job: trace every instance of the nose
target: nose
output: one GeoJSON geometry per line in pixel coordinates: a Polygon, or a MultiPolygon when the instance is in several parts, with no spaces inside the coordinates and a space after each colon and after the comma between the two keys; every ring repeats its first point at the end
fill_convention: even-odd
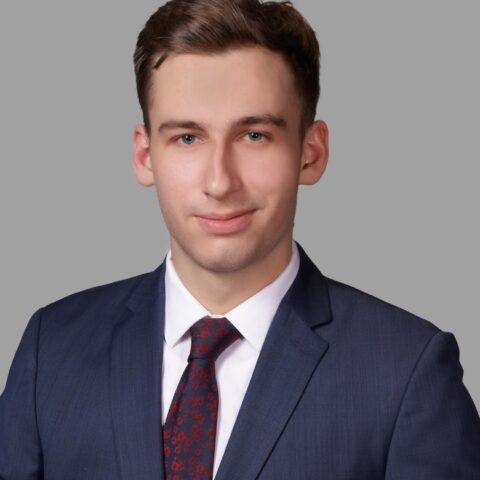
{"type": "Polygon", "coordinates": [[[213,198],[220,199],[238,190],[241,185],[241,181],[238,170],[232,150],[226,143],[219,143],[212,147],[210,158],[207,162],[206,169],[205,194],[213,198]]]}

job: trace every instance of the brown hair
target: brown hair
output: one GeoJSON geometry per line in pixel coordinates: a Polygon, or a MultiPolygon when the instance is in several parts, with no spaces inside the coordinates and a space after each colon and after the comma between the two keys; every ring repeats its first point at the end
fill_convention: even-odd
{"type": "Polygon", "coordinates": [[[156,11],[148,20],[139,35],[134,54],[134,62],[138,97],[147,131],[150,132],[148,113],[148,96],[152,70],[157,69],[170,54],[191,53],[220,53],[236,47],[253,46],[260,46],[281,54],[292,70],[302,107],[300,126],[300,134],[302,139],[308,127],[315,121],[316,108],[320,93],[319,79],[320,59],[319,45],[313,30],[301,14],[295,9],[290,1],[281,2],[254,0],[170,0],[156,11]]]}

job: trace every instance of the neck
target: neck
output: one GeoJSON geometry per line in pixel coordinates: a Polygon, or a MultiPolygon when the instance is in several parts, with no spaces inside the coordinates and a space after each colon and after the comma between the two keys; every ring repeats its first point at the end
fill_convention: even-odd
{"type": "Polygon", "coordinates": [[[189,291],[210,313],[223,315],[271,283],[280,275],[290,262],[292,254],[292,236],[280,242],[265,256],[242,269],[226,272],[221,272],[204,269],[179,249],[178,245],[172,242],[172,260],[177,274],[182,282],[189,291]]]}

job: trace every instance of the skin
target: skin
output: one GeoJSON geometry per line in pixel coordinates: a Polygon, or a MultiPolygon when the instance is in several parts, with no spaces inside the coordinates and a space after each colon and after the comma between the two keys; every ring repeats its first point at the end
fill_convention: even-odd
{"type": "Polygon", "coordinates": [[[286,267],[291,257],[294,220],[299,185],[312,185],[319,181],[326,167],[328,159],[328,130],[324,121],[316,120],[301,139],[299,133],[301,106],[290,69],[280,55],[260,47],[242,47],[219,54],[181,54],[169,56],[153,74],[149,95],[150,134],[142,124],[135,126],[132,164],[137,181],[145,187],[155,186],[161,211],[169,232],[174,266],[184,285],[210,313],[224,314],[272,282],[286,267]],[[250,221],[242,229],[229,233],[213,233],[204,229],[197,218],[211,212],[228,213],[253,209],[250,221]],[[240,118],[267,115],[283,119],[285,127],[259,121],[251,124],[234,125],[240,118]],[[160,125],[173,120],[196,122],[195,126],[158,129],[160,125]]]}

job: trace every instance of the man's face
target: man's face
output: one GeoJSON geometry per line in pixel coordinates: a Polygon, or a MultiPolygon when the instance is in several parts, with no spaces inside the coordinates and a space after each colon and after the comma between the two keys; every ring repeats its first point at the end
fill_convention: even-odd
{"type": "Polygon", "coordinates": [[[136,128],[134,163],[138,180],[144,185],[155,184],[161,210],[171,238],[172,255],[207,270],[218,272],[238,271],[264,259],[274,251],[291,243],[298,185],[302,166],[302,142],[299,136],[300,102],[295,90],[293,76],[281,56],[257,47],[232,50],[221,54],[183,54],[170,56],[152,75],[149,114],[151,130],[149,137],[142,126],[136,128]]]}

